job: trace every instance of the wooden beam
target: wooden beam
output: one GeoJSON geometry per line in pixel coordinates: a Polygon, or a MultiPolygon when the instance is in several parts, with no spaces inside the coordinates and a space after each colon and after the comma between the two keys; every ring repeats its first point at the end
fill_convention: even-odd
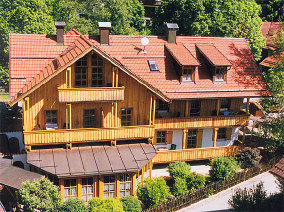
{"type": "Polygon", "coordinates": [[[115,101],[115,127],[119,127],[118,124],[118,103],[119,102],[115,101]]]}
{"type": "Polygon", "coordinates": [[[116,67],[115,71],[116,69],[116,86],[114,87],[118,87],[118,68],[116,67]]]}
{"type": "Polygon", "coordinates": [[[182,149],[186,149],[187,137],[187,131],[189,130],[184,129],[183,132],[182,146],[182,149]]]}
{"type": "Polygon", "coordinates": [[[246,114],[249,114],[249,104],[250,98],[247,98],[246,110],[246,114]]]}
{"type": "Polygon", "coordinates": [[[94,176],[93,179],[93,197],[98,197],[99,196],[98,189],[99,179],[98,181],[98,176],[94,176]]]}
{"type": "Polygon", "coordinates": [[[70,126],[68,126],[69,124],[69,116],[68,118],[69,113],[68,109],[68,105],[66,102],[66,129],[69,129],[70,126]]]}
{"type": "Polygon", "coordinates": [[[63,202],[64,200],[64,180],[63,179],[59,179],[59,184],[60,192],[62,200],[63,202]]]}
{"type": "Polygon", "coordinates": [[[134,174],[132,175],[131,190],[131,194],[132,196],[136,196],[136,175],[138,174],[134,174]]]}
{"type": "Polygon", "coordinates": [[[104,192],[103,194],[104,185],[103,176],[99,176],[99,187],[98,185],[99,189],[98,187],[99,193],[99,198],[104,198],[104,192]]]}
{"type": "Polygon", "coordinates": [[[23,102],[22,106],[23,104],[23,113],[22,117],[23,131],[24,131],[28,130],[26,129],[25,120],[27,120],[26,117],[26,104],[25,106],[26,103],[24,98],[22,102],[23,102]]]}
{"type": "Polygon", "coordinates": [[[77,195],[78,199],[80,199],[81,201],[82,197],[82,182],[81,178],[77,178],[77,195]]]}
{"type": "Polygon", "coordinates": [[[153,111],[152,109],[153,113],[153,119],[152,124],[155,124],[155,117],[156,103],[156,99],[154,95],[153,104],[153,111]]]}
{"type": "Polygon", "coordinates": [[[150,104],[149,111],[150,109],[149,114],[149,125],[153,124],[152,123],[152,112],[153,100],[153,96],[151,93],[150,100],[150,104]]]}
{"type": "Polygon", "coordinates": [[[218,128],[213,128],[213,147],[216,147],[217,136],[218,132],[218,128]]]}
{"type": "Polygon", "coordinates": [[[69,88],[73,87],[72,86],[72,70],[70,65],[67,69],[69,72],[69,88]]]}
{"type": "Polygon", "coordinates": [[[185,117],[189,117],[189,100],[186,100],[185,109],[185,117]]]}
{"type": "Polygon", "coordinates": [[[221,99],[217,99],[217,103],[216,110],[217,114],[215,115],[219,116],[221,103],[221,99]]]}
{"type": "Polygon", "coordinates": [[[72,110],[71,103],[69,103],[69,129],[72,129],[72,110]]]}

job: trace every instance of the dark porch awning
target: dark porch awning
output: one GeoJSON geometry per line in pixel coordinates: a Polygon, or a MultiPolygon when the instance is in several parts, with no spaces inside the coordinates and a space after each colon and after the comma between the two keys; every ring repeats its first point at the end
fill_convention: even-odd
{"type": "Polygon", "coordinates": [[[48,149],[33,150],[27,153],[27,163],[39,168],[60,178],[97,175],[105,175],[119,173],[131,173],[140,171],[141,169],[153,159],[156,154],[154,147],[150,144],[141,143],[137,144],[133,144],[117,145],[116,147],[106,146],[94,146],[72,147],[72,149],[68,150],[62,148],[48,149]]]}

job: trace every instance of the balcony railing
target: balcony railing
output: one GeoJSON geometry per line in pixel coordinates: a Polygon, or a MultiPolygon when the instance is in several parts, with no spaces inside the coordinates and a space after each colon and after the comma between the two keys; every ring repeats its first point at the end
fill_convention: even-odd
{"type": "Polygon", "coordinates": [[[59,98],[59,102],[72,102],[93,101],[101,101],[99,102],[108,101],[123,101],[124,99],[124,93],[125,87],[95,87],[97,88],[90,87],[86,88],[58,88],[59,98]]]}
{"type": "Polygon", "coordinates": [[[150,138],[154,136],[154,127],[149,125],[141,125],[139,126],[131,126],[116,128],[87,128],[71,129],[49,130],[39,130],[24,132],[24,139],[25,145],[52,145],[57,144],[76,143],[91,142],[113,140],[135,139],[146,138],[150,138]]]}
{"type": "Polygon", "coordinates": [[[247,124],[249,120],[249,116],[247,115],[231,115],[227,116],[215,116],[201,117],[179,118],[159,118],[155,120],[155,128],[158,129],[177,129],[194,128],[215,127],[241,126],[246,125],[248,125],[247,124]]]}
{"type": "Polygon", "coordinates": [[[234,156],[238,153],[236,152],[244,148],[241,146],[224,146],[226,147],[221,147],[201,148],[188,149],[178,150],[165,150],[157,151],[157,155],[153,158],[153,163],[168,163],[178,161],[185,161],[202,160],[206,160],[221,156],[234,156]]]}

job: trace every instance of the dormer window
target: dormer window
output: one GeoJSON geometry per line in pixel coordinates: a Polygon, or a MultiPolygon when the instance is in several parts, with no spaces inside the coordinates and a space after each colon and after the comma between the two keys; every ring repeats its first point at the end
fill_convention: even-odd
{"type": "Polygon", "coordinates": [[[191,68],[184,68],[183,71],[181,81],[184,82],[193,82],[194,80],[194,67],[189,67],[191,68]]]}
{"type": "Polygon", "coordinates": [[[157,64],[155,60],[148,60],[148,63],[151,71],[159,71],[157,64]]]}
{"type": "Polygon", "coordinates": [[[215,81],[220,82],[225,81],[226,79],[226,67],[217,67],[215,70],[215,81]]]}

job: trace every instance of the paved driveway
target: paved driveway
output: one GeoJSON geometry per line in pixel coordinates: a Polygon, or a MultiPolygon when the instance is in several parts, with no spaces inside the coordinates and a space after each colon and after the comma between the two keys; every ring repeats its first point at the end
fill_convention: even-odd
{"type": "Polygon", "coordinates": [[[200,201],[187,207],[180,210],[177,212],[188,212],[186,211],[195,212],[199,212],[220,211],[218,212],[225,211],[232,211],[228,203],[228,201],[231,197],[233,193],[233,192],[236,188],[240,188],[242,189],[246,187],[249,188],[257,184],[261,181],[264,183],[264,187],[268,192],[269,193],[274,193],[279,191],[279,190],[275,181],[276,179],[273,175],[268,172],[266,172],[239,184],[233,187],[216,194],[210,197],[200,201]]]}

